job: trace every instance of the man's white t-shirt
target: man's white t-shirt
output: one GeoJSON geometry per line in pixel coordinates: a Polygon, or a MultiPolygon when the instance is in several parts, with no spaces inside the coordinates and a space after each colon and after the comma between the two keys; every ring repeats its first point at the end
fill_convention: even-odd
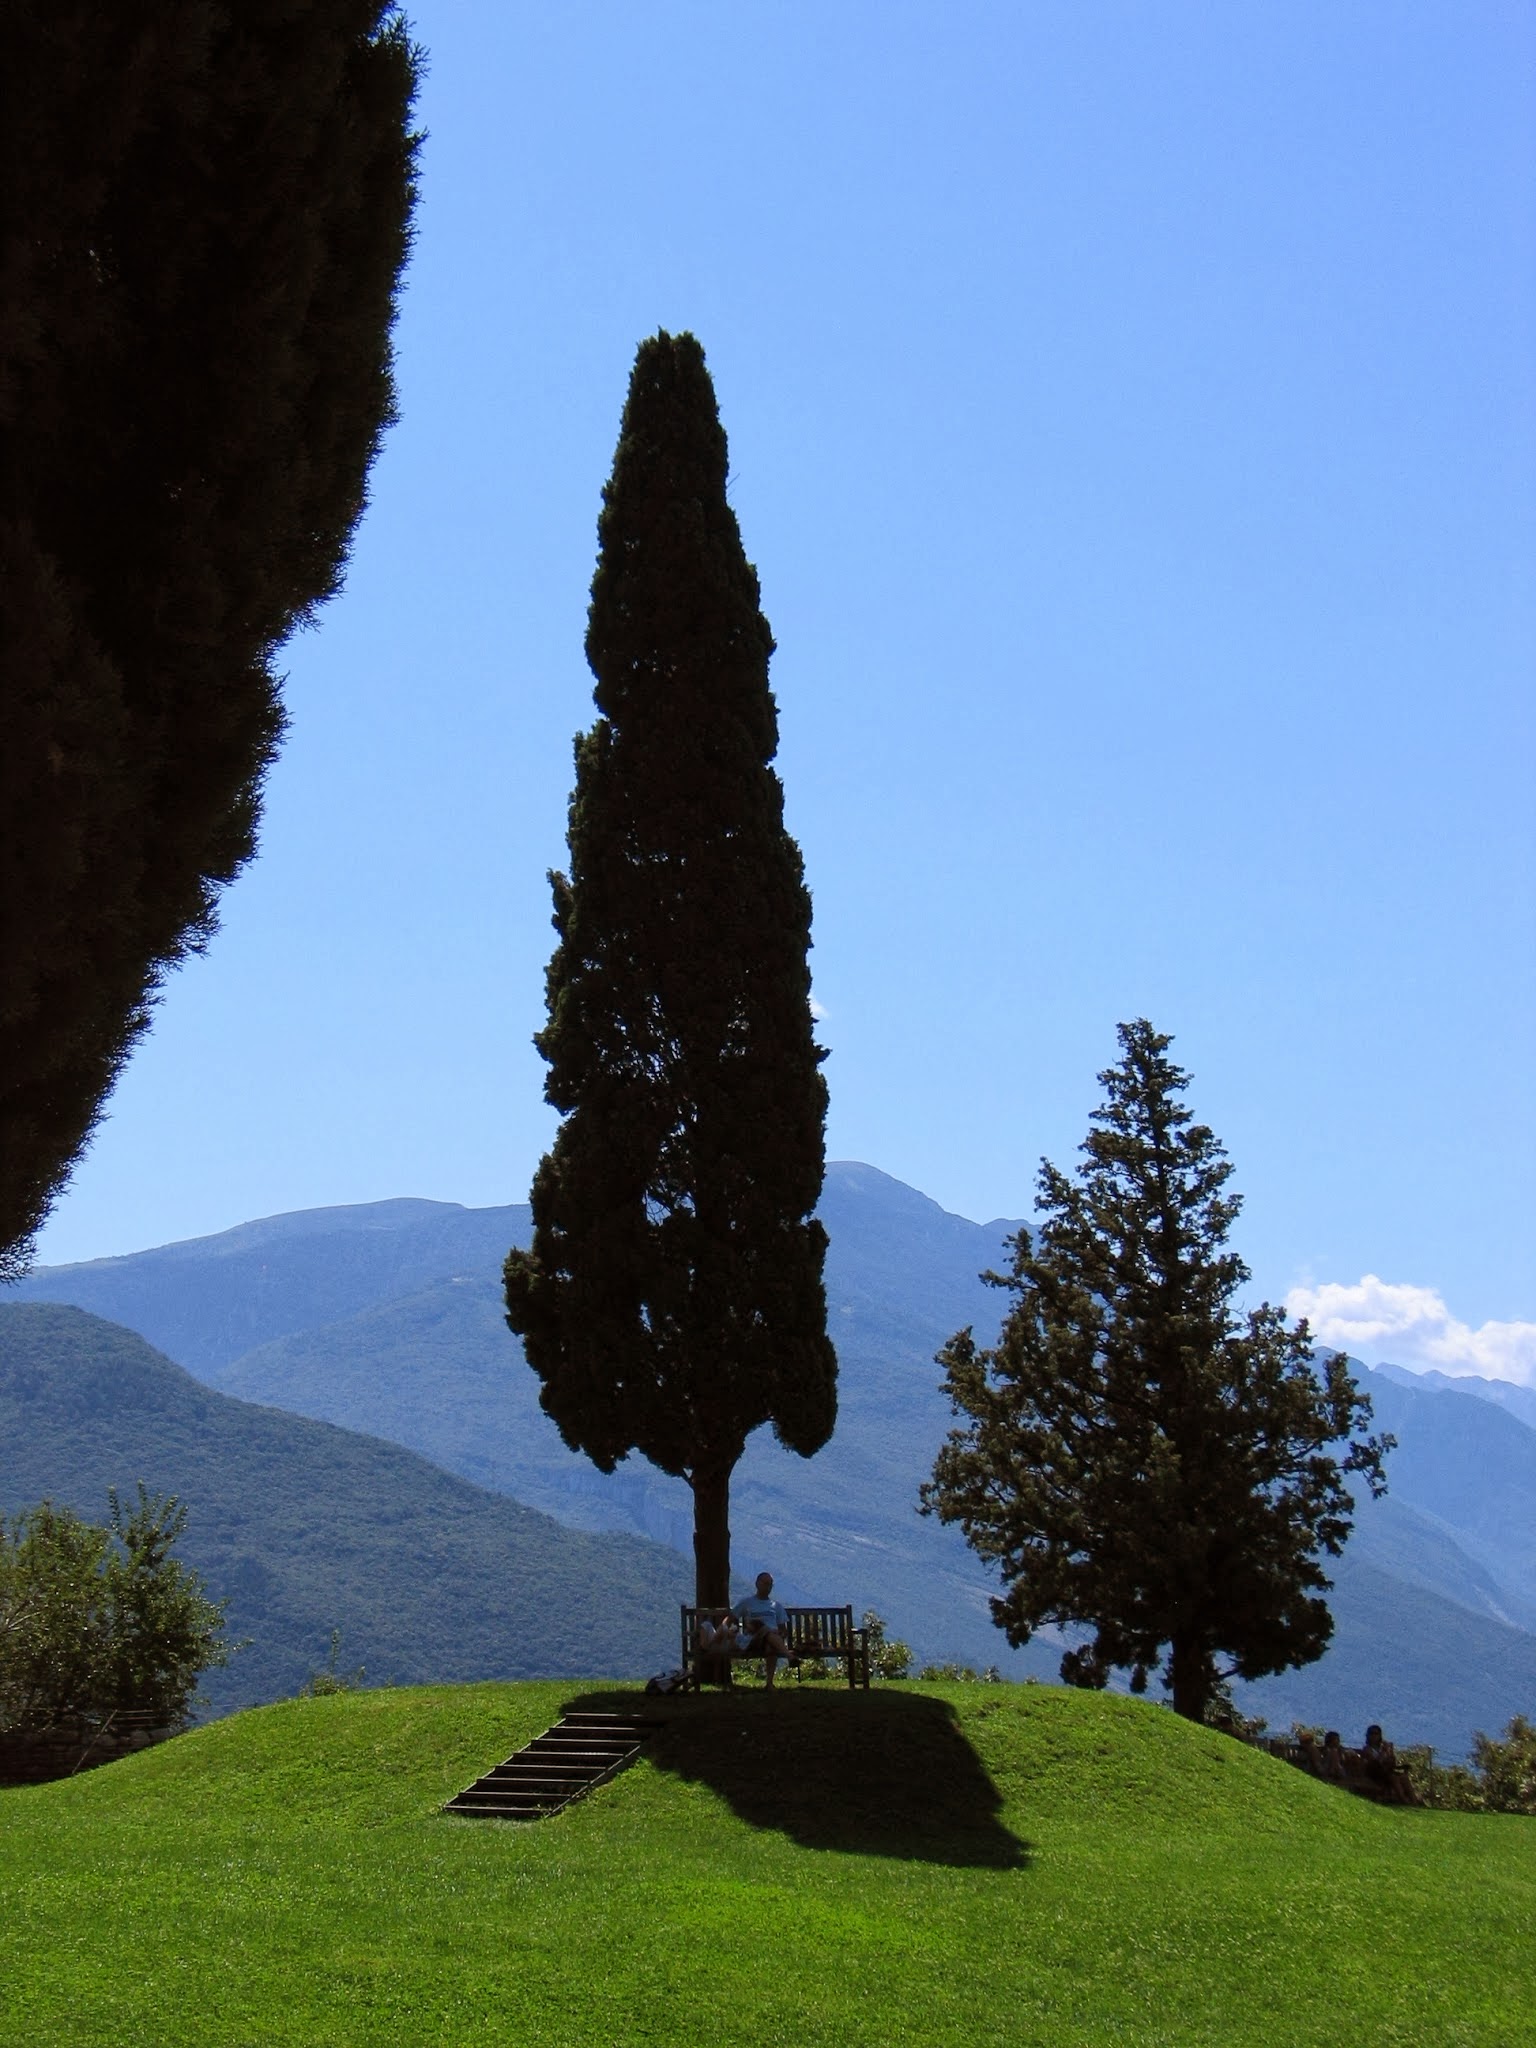
{"type": "Polygon", "coordinates": [[[736,1613],[749,1632],[759,1627],[785,1634],[788,1628],[788,1615],[783,1606],[771,1596],[753,1595],[737,1604],[736,1613]]]}

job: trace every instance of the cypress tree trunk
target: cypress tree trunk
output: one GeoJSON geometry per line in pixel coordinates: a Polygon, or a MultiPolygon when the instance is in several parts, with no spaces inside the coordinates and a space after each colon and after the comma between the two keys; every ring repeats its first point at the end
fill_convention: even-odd
{"type": "Polygon", "coordinates": [[[712,1465],[694,1470],[691,1479],[694,1501],[695,1601],[700,1606],[722,1606],[729,1603],[730,1559],[729,1493],[732,1465],[712,1465]]]}

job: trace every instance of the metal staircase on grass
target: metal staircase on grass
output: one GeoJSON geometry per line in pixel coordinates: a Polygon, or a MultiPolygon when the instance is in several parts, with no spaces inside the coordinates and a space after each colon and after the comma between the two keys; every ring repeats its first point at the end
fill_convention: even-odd
{"type": "Polygon", "coordinates": [[[652,1723],[640,1716],[595,1712],[572,1712],[452,1799],[441,1809],[449,1814],[516,1820],[534,1820],[556,1812],[615,1775],[634,1760],[652,1723]]]}

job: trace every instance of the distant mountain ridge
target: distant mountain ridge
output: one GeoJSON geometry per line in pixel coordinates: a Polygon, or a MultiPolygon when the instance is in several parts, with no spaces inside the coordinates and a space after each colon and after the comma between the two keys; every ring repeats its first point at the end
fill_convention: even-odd
{"type": "Polygon", "coordinates": [[[1454,1389],[1425,1388],[1376,1371],[1361,1375],[1376,1410],[1372,1427],[1392,1432],[1399,1440],[1387,1463],[1391,1500],[1411,1505],[1502,1589],[1506,1601],[1527,1627],[1536,1626],[1536,1432],[1495,1404],[1454,1389]]]}
{"type": "Polygon", "coordinates": [[[1503,1408],[1531,1427],[1536,1428],[1536,1390],[1507,1381],[1472,1375],[1451,1375],[1435,1369],[1418,1372],[1393,1364],[1380,1364],[1373,1370],[1401,1385],[1434,1391],[1475,1397],[1503,1408]]]}
{"type": "Polygon", "coordinates": [[[402,1197],[378,1203],[295,1212],[250,1222],[221,1233],[109,1259],[38,1269],[0,1294],[0,1299],[61,1301],[125,1324],[199,1377],[274,1339],[339,1320],[447,1276],[499,1267],[512,1243],[526,1243],[532,1219],[526,1204],[486,1210],[402,1197]]]}
{"type": "MultiPolygon", "coordinates": [[[[686,1487],[633,1458],[605,1477],[560,1442],[502,1317],[498,1274],[506,1249],[530,1236],[526,1206],[470,1211],[448,1204],[402,1201],[276,1217],[186,1245],[34,1274],[16,1292],[71,1300],[130,1324],[224,1391],[387,1437],[580,1529],[630,1529],[688,1551],[692,1505],[686,1487]]],[[[731,1509],[738,1571],[770,1565],[789,1597],[846,1598],[875,1607],[927,1657],[999,1664],[1013,1675],[1054,1676],[1061,1645],[1045,1637],[1014,1654],[989,1621],[990,1580],[956,1533],[916,1516],[916,1491],[951,1420],[932,1354],[967,1323],[989,1341],[1008,1302],[977,1275],[1007,1265],[1006,1241],[1018,1222],[971,1223],[866,1165],[830,1165],[820,1212],[829,1232],[828,1312],[841,1363],[839,1428],[815,1461],[796,1460],[760,1431],[739,1468],[731,1509]]],[[[1407,1375],[1369,1373],[1379,1424],[1402,1437],[1387,1502],[1362,1505],[1354,1539],[1335,1569],[1336,1646],[1320,1666],[1250,1690],[1259,1710],[1274,1714],[1303,1691],[1315,1716],[1350,1726],[1364,1715],[1459,1751],[1475,1725],[1500,1723],[1536,1690],[1510,1698],[1495,1675],[1536,1654],[1536,1605],[1527,1544],[1536,1528],[1536,1430],[1459,1386],[1426,1389],[1407,1375]],[[1392,1677],[1410,1666],[1438,1671],[1430,1692],[1392,1677]]]]}

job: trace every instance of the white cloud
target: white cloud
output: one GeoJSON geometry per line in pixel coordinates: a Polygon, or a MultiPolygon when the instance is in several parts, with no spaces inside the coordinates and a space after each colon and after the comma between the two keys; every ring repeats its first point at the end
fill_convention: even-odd
{"type": "Polygon", "coordinates": [[[1536,1321],[1485,1322],[1475,1329],[1453,1317],[1439,1293],[1431,1288],[1389,1283],[1369,1273],[1356,1283],[1295,1287],[1286,1295],[1285,1306],[1291,1317],[1306,1317],[1318,1342],[1349,1353],[1367,1363],[1393,1363],[1413,1369],[1438,1369],[1450,1375],[1476,1375],[1536,1388],[1536,1321]]]}
{"type": "Polygon", "coordinates": [[[823,1021],[827,1016],[827,1012],[824,1006],[813,996],[810,1000],[809,1007],[812,1018],[817,1021],[823,1021]]]}

